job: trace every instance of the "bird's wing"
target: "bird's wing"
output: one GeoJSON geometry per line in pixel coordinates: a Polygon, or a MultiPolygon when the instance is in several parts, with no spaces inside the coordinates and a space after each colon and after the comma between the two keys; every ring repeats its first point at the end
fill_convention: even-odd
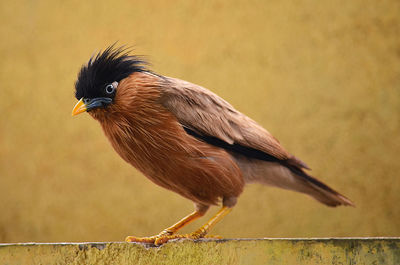
{"type": "Polygon", "coordinates": [[[174,114],[183,127],[192,131],[196,134],[205,137],[210,137],[219,141],[223,141],[225,145],[233,145],[250,149],[254,152],[259,152],[280,160],[292,160],[298,162],[299,166],[306,168],[307,166],[286,151],[274,137],[270,133],[248,117],[233,108],[229,103],[210,91],[200,86],[181,80],[173,78],[165,78],[167,84],[162,86],[162,91],[161,102],[170,112],[174,114]]]}

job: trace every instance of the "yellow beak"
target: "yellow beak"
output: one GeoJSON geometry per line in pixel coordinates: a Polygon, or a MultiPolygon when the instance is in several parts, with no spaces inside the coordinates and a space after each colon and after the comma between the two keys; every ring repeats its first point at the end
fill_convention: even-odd
{"type": "Polygon", "coordinates": [[[87,110],[87,106],[86,105],[83,101],[83,98],[81,98],[76,104],[73,109],[72,112],[72,116],[74,116],[84,112],[87,110]]]}

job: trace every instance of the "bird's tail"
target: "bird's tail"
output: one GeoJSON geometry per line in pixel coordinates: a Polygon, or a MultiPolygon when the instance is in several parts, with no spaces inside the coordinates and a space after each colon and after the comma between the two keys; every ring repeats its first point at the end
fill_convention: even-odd
{"type": "Polygon", "coordinates": [[[355,206],[353,202],[349,199],[320,181],[304,172],[303,170],[296,167],[290,167],[291,172],[296,175],[303,184],[302,190],[298,190],[311,196],[315,199],[328,206],[333,207],[342,205],[347,206],[355,206]]]}
{"type": "Polygon", "coordinates": [[[306,165],[298,159],[294,157],[287,160],[283,160],[278,162],[268,161],[263,161],[259,159],[250,159],[243,156],[236,155],[235,159],[242,171],[246,183],[252,183],[257,182],[263,184],[300,192],[308,195],[328,206],[335,207],[340,205],[351,206],[355,206],[352,201],[315,178],[307,174],[303,169],[309,169],[306,165]]]}

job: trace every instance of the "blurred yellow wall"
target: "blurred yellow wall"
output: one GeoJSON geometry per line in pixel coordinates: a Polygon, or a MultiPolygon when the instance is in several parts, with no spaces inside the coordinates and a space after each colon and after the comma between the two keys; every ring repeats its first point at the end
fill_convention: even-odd
{"type": "MultiPolygon", "coordinates": [[[[120,159],[110,146],[97,123],[86,114],[72,118],[70,114],[74,103],[74,83],[79,68],[94,53],[113,43],[133,45],[137,54],[148,55],[153,71],[203,85],[221,96],[265,127],[278,138],[285,147],[313,168],[312,174],[354,200],[357,207],[328,208],[301,194],[255,185],[247,187],[234,210],[213,232],[228,237],[320,237],[343,236],[400,236],[400,1],[376,1],[371,0],[343,1],[126,1],[1,1],[0,9],[0,242],[49,241],[121,241],[128,235],[144,236],[157,233],[192,210],[191,202],[156,186],[120,159]]],[[[202,223],[203,219],[183,231],[189,231],[202,223]]],[[[206,217],[215,212],[214,207],[206,217]]]]}

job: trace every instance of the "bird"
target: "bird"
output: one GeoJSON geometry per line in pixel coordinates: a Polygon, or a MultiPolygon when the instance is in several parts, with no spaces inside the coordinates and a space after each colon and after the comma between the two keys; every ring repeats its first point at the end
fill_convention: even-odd
{"type": "Polygon", "coordinates": [[[125,241],[161,245],[173,239],[186,238],[195,240],[209,236],[208,232],[232,210],[246,185],[250,183],[258,183],[303,193],[330,207],[341,206],[355,206],[352,201],[308,173],[309,168],[306,164],[286,150],[275,137],[255,121],[240,112],[225,100],[204,87],[176,78],[161,75],[149,69],[149,64],[143,56],[133,55],[131,49],[113,44],[95,54],[80,68],[75,85],[75,96],[78,101],[72,110],[72,116],[86,112],[100,123],[106,137],[120,157],[157,185],[179,194],[194,203],[194,211],[173,225],[152,236],[144,237],[128,236],[125,241]],[[177,234],[178,230],[204,215],[210,207],[220,205],[220,210],[208,221],[194,232],[186,234],[177,234]]]}

